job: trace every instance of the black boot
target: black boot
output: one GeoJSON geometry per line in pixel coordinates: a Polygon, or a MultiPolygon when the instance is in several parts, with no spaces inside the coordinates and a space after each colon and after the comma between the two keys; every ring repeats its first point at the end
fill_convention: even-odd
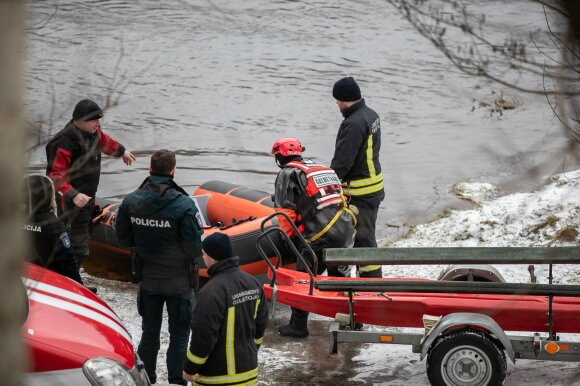
{"type": "Polygon", "coordinates": [[[293,308],[292,309],[292,313],[290,321],[288,325],[282,326],[278,328],[278,334],[282,336],[292,337],[297,338],[306,338],[309,334],[307,326],[308,316],[308,312],[303,311],[293,308]]]}
{"type": "Polygon", "coordinates": [[[378,269],[374,270],[365,272],[360,272],[360,277],[363,278],[382,278],[382,269],[378,269]]]}
{"type": "Polygon", "coordinates": [[[95,294],[97,294],[98,290],[97,287],[90,286],[86,286],[86,288],[95,294]]]}

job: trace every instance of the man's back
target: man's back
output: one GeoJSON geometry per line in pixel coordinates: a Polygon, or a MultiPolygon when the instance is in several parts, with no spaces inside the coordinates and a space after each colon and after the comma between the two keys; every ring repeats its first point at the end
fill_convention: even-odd
{"type": "Polygon", "coordinates": [[[179,274],[200,254],[202,229],[196,217],[197,209],[192,201],[183,190],[168,177],[164,176],[149,176],[139,189],[126,196],[119,209],[115,226],[117,237],[122,246],[135,247],[137,255],[143,260],[143,276],[163,278],[179,274]]]}
{"type": "Polygon", "coordinates": [[[343,204],[336,204],[317,209],[314,201],[306,192],[307,179],[305,173],[300,169],[293,167],[286,167],[281,169],[276,180],[274,200],[274,206],[291,209],[295,209],[300,216],[299,222],[303,227],[303,235],[307,240],[313,238],[323,230],[337,217],[330,227],[324,232],[324,236],[316,239],[317,243],[313,245],[318,249],[330,247],[343,247],[348,245],[354,233],[354,227],[349,213],[343,210],[343,204]]]}
{"type": "Polygon", "coordinates": [[[207,358],[198,370],[202,381],[204,377],[216,378],[226,375],[233,377],[252,378],[257,375],[257,352],[267,324],[268,316],[268,309],[265,297],[260,284],[257,279],[239,269],[239,261],[236,256],[219,262],[209,268],[210,280],[200,291],[198,295],[198,304],[194,312],[191,327],[193,331],[190,350],[196,357],[207,358]]]}

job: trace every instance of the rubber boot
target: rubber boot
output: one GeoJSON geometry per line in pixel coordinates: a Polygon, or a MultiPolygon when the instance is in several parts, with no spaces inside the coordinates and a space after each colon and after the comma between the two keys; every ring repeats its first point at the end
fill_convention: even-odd
{"type": "Polygon", "coordinates": [[[308,312],[292,308],[291,318],[288,325],[282,326],[278,328],[278,334],[282,336],[298,338],[306,338],[309,334],[307,326],[308,316],[308,312]]]}

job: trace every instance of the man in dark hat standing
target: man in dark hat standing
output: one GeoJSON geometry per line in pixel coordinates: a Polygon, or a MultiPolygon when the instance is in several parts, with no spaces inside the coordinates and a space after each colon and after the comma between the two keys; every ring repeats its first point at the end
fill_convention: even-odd
{"type": "Polygon", "coordinates": [[[89,227],[94,210],[95,198],[100,177],[101,153],[121,158],[126,165],[131,165],[135,158],[125,147],[101,131],[99,119],[103,117],[103,111],[96,103],[88,99],[84,99],[77,103],[72,114],[72,118],[60,132],[56,134],[46,146],[47,164],[46,174],[53,181],[55,189],[58,213],[61,218],[70,229],[70,236],[73,254],[79,270],[82,261],[88,257],[89,227]]]}
{"type": "MultiPolygon", "coordinates": [[[[333,94],[337,105],[344,118],[339,128],[336,140],[334,155],[330,166],[336,173],[342,182],[343,191],[350,205],[354,205],[359,210],[354,247],[376,247],[375,225],[379,206],[384,198],[384,188],[379,157],[381,142],[380,120],[378,114],[367,106],[356,81],[351,77],[345,77],[334,83],[333,94]]],[[[377,265],[358,266],[360,277],[382,277],[382,267],[377,265]]]]}
{"type": "Polygon", "coordinates": [[[151,382],[156,384],[157,378],[156,367],[159,348],[164,306],[167,310],[169,335],[169,346],[167,350],[166,360],[169,383],[183,385],[187,383],[182,379],[183,363],[186,355],[191,317],[195,302],[194,290],[197,271],[191,268],[201,253],[201,238],[203,231],[199,211],[187,192],[174,181],[176,169],[176,158],[174,152],[166,149],[156,150],[151,157],[150,174],[137,190],[127,195],[118,209],[115,225],[116,236],[121,245],[128,248],[134,247],[137,262],[136,268],[140,281],[137,303],[138,312],[142,319],[142,333],[137,352],[143,361],[145,369],[151,382]]]}
{"type": "Polygon", "coordinates": [[[198,295],[198,302],[194,310],[191,325],[192,334],[190,346],[184,365],[183,379],[194,384],[232,385],[237,384],[242,385],[256,384],[258,373],[258,362],[257,353],[262,342],[268,319],[268,308],[263,290],[257,279],[239,269],[239,258],[234,256],[230,238],[225,234],[217,232],[205,238],[202,243],[203,260],[207,268],[210,279],[200,291],[198,295]]]}

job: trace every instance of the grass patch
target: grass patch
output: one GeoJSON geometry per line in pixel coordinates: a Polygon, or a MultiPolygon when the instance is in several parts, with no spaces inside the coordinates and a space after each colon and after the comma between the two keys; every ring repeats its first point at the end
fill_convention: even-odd
{"type": "Polygon", "coordinates": [[[549,245],[551,245],[556,242],[558,241],[571,243],[576,242],[579,234],[578,230],[577,230],[573,227],[569,225],[563,228],[562,228],[557,231],[552,239],[549,243],[549,245]]]}
{"type": "Polygon", "coordinates": [[[547,227],[554,226],[560,219],[559,217],[555,216],[551,216],[541,223],[534,225],[529,228],[529,233],[537,233],[543,229],[547,227]]]}

